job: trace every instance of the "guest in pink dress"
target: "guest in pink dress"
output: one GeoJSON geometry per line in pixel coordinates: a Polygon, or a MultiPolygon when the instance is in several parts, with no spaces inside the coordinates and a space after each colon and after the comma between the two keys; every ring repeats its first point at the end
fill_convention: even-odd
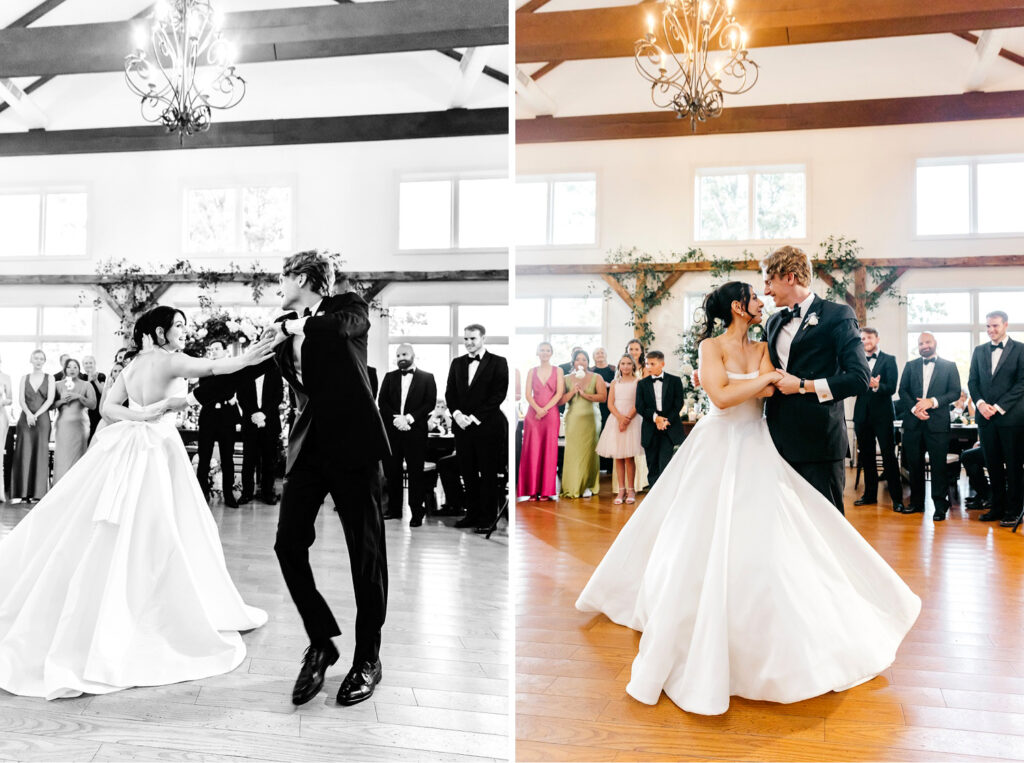
{"type": "Polygon", "coordinates": [[[635,404],[638,381],[636,361],[629,353],[620,358],[617,377],[611,384],[608,399],[609,416],[596,447],[599,456],[614,459],[617,480],[619,488],[613,504],[635,503],[635,457],[643,454],[641,443],[641,422],[637,415],[635,404]]]}
{"type": "Polygon", "coordinates": [[[525,394],[529,407],[524,420],[524,434],[520,461],[517,496],[530,496],[530,501],[549,500],[550,496],[557,495],[556,478],[557,474],[558,436],[560,424],[558,405],[564,383],[562,369],[549,363],[554,351],[549,342],[541,342],[536,351],[541,364],[528,372],[525,387],[525,394]]]}

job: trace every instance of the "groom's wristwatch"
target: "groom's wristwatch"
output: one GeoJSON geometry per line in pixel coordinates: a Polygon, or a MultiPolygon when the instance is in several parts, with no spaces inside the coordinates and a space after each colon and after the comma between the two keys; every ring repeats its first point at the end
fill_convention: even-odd
{"type": "Polygon", "coordinates": [[[806,380],[801,378],[799,388],[799,393],[804,395],[807,391],[805,384],[806,380]]]}

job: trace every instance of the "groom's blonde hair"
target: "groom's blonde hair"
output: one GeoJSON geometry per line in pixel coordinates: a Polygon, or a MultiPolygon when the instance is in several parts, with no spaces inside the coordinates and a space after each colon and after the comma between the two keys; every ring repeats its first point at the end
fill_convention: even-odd
{"type": "Polygon", "coordinates": [[[762,261],[762,268],[767,278],[775,276],[783,277],[788,274],[792,273],[797,283],[808,288],[811,283],[811,264],[809,256],[802,250],[794,246],[786,245],[774,251],[762,261]]]}

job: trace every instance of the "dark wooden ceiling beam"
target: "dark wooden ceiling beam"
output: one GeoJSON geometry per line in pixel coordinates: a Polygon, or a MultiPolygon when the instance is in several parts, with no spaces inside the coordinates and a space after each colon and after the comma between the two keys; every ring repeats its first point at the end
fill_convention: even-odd
{"type": "MultiPolygon", "coordinates": [[[[1024,66],[1024,57],[1012,51],[1001,48],[998,55],[1020,66],[1024,66]]],[[[967,41],[973,45],[978,44],[979,37],[969,32],[953,32],[956,36],[967,41]]]]}
{"type": "MultiPolygon", "coordinates": [[[[867,267],[921,269],[960,267],[1024,267],[1024,255],[984,255],[986,256],[898,258],[860,258],[860,263],[867,267]]],[[[551,275],[593,275],[602,276],[613,273],[631,273],[633,265],[626,265],[604,264],[564,264],[516,265],[516,276],[551,275]]],[[[680,263],[654,263],[643,266],[649,270],[663,272],[708,272],[721,265],[711,261],[693,261],[680,263]]],[[[730,261],[734,270],[759,271],[761,267],[759,259],[730,261]]],[[[830,266],[829,261],[813,259],[812,264],[816,267],[830,266]]]]}
{"type": "Polygon", "coordinates": [[[553,118],[518,119],[516,125],[516,142],[521,144],[667,137],[897,125],[1024,117],[1024,91],[1000,91],[991,93],[977,92],[952,95],[740,107],[730,107],[728,101],[722,116],[697,125],[696,133],[692,133],[689,119],[677,119],[675,113],[667,110],[633,113],[553,118]]]}
{"type": "Polygon", "coordinates": [[[27,27],[45,15],[64,3],[67,0],[45,0],[11,23],[5,28],[20,28],[27,27]]]}
{"type": "MultiPolygon", "coordinates": [[[[936,0],[925,3],[918,0],[823,0],[813,4],[788,2],[784,0],[740,0],[736,6],[737,17],[749,33],[748,48],[841,41],[884,37],[959,32],[970,30],[1024,26],[1024,0],[936,0]]],[[[647,28],[646,19],[649,9],[643,5],[516,15],[516,60],[517,64],[632,56],[634,43],[647,28]]]]}
{"type": "Polygon", "coordinates": [[[181,148],[176,136],[170,135],[161,127],[152,126],[10,133],[0,135],[0,156],[72,154],[261,146],[356,142],[508,134],[508,110],[504,108],[485,109],[453,109],[448,111],[236,122],[214,122],[208,131],[186,138],[181,148]]]}
{"type": "MultiPolygon", "coordinates": [[[[504,0],[390,0],[386,2],[368,2],[234,13],[225,15],[224,35],[238,48],[238,63],[246,63],[508,44],[507,6],[504,0]]],[[[123,71],[125,55],[132,50],[132,21],[0,30],[0,77],[37,76],[123,71]]]]}
{"type": "MultiPolygon", "coordinates": [[[[393,283],[461,281],[508,281],[508,269],[471,269],[448,271],[344,271],[344,275],[354,282],[376,282],[393,283]]],[[[37,285],[60,286],[103,286],[116,283],[116,277],[93,274],[29,274],[13,275],[0,275],[0,286],[32,286],[37,285]]],[[[155,273],[144,276],[147,282],[165,286],[194,283],[198,280],[196,274],[174,273],[155,273]]],[[[214,274],[218,283],[249,283],[253,276],[248,273],[228,271],[214,274]]]]}

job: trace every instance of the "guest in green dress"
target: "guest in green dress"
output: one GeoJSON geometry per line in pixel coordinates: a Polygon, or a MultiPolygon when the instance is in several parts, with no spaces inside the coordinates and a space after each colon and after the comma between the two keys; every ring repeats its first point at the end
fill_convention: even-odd
{"type": "Polygon", "coordinates": [[[596,451],[599,412],[598,404],[606,400],[607,390],[603,379],[589,369],[589,355],[583,350],[577,350],[573,356],[573,368],[565,377],[565,392],[560,403],[566,406],[565,421],[565,448],[562,475],[561,495],[568,498],[589,497],[599,491],[599,458],[596,451]]]}

